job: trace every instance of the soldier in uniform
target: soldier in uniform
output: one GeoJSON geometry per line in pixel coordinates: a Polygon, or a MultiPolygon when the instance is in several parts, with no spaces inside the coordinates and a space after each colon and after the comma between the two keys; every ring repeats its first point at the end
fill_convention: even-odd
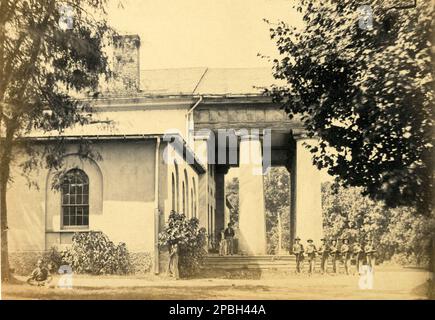
{"type": "Polygon", "coordinates": [[[326,273],[327,269],[327,262],[328,258],[329,250],[327,243],[327,239],[323,238],[321,240],[321,245],[320,245],[318,250],[317,251],[321,258],[321,270],[322,274],[326,273]]]}
{"type": "Polygon", "coordinates": [[[300,244],[300,240],[302,240],[298,237],[296,237],[295,240],[295,242],[292,249],[292,253],[295,255],[296,259],[296,272],[299,273],[300,273],[302,268],[304,256],[304,249],[302,244],[300,244]]]}
{"type": "Polygon", "coordinates": [[[342,258],[342,262],[344,266],[345,273],[348,275],[349,273],[349,267],[350,255],[350,251],[349,240],[346,238],[342,239],[343,242],[340,248],[341,258],[342,258]]]}
{"type": "Polygon", "coordinates": [[[366,245],[364,247],[364,252],[366,259],[367,263],[370,267],[371,271],[375,270],[374,269],[375,263],[375,253],[376,251],[374,247],[373,240],[370,239],[366,241],[366,245]]]}
{"type": "Polygon", "coordinates": [[[356,274],[358,274],[360,270],[361,263],[363,260],[364,252],[363,254],[363,249],[358,239],[357,239],[352,248],[353,257],[355,260],[355,264],[356,274]]]}
{"type": "Polygon", "coordinates": [[[309,265],[309,272],[310,276],[313,272],[314,274],[316,259],[316,254],[317,250],[314,244],[312,239],[308,239],[307,242],[307,246],[306,251],[308,259],[309,265]]]}
{"type": "Polygon", "coordinates": [[[337,269],[336,265],[337,259],[339,255],[337,241],[336,239],[332,239],[331,242],[329,249],[329,256],[331,257],[332,261],[333,273],[337,273],[337,269]]]}

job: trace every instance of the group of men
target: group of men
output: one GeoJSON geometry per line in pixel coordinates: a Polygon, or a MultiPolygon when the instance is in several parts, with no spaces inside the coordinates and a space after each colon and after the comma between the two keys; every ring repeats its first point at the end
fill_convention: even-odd
{"type": "Polygon", "coordinates": [[[357,274],[360,269],[361,265],[366,264],[373,270],[375,263],[375,255],[376,251],[372,239],[368,239],[362,243],[358,241],[350,244],[348,238],[341,239],[341,243],[336,239],[326,240],[328,239],[323,238],[319,247],[317,249],[312,239],[308,239],[307,242],[306,248],[300,243],[301,239],[297,236],[291,251],[296,257],[296,272],[301,274],[304,262],[306,256],[308,263],[308,273],[311,274],[315,272],[316,259],[318,255],[320,258],[320,266],[322,275],[328,271],[328,262],[330,261],[332,265],[332,272],[337,274],[337,262],[340,261],[344,268],[344,273],[349,274],[350,272],[351,261],[355,260],[355,270],[357,274]]]}

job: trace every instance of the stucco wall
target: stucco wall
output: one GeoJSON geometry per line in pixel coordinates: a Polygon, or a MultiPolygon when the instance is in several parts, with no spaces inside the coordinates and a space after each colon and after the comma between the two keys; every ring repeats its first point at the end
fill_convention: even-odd
{"type": "Polygon", "coordinates": [[[170,143],[165,143],[162,156],[165,164],[167,172],[165,184],[166,188],[166,195],[164,203],[163,219],[166,222],[172,209],[179,212],[185,213],[188,218],[196,217],[199,218],[201,214],[199,203],[200,196],[198,186],[200,177],[190,165],[172,148],[170,143]],[[188,195],[185,201],[185,210],[183,211],[183,182],[188,195]],[[175,197],[175,206],[173,206],[173,193],[175,197]],[[172,183],[172,177],[174,177],[175,184],[172,183]],[[191,209],[193,204],[194,210],[191,209]]]}
{"type": "MultiPolygon", "coordinates": [[[[47,170],[32,171],[28,180],[20,174],[21,170],[18,167],[20,161],[15,161],[11,168],[11,174],[12,182],[9,184],[7,192],[8,224],[9,230],[8,229],[9,252],[20,251],[41,251],[45,249],[45,194],[46,182],[47,170]],[[30,188],[27,183],[31,181],[38,184],[39,190],[34,187],[30,188]]],[[[23,155],[17,155],[18,159],[22,159],[23,155]]]]}
{"type": "MultiPolygon", "coordinates": [[[[80,168],[88,174],[90,186],[90,207],[89,230],[100,230],[107,234],[114,242],[125,242],[129,250],[133,252],[146,251],[152,252],[154,245],[154,196],[155,140],[143,140],[139,141],[123,141],[115,142],[101,141],[93,147],[103,159],[95,160],[81,160],[76,154],[78,146],[70,145],[65,158],[65,169],[76,167],[80,168]]],[[[70,243],[72,231],[63,229],[61,225],[60,192],[51,188],[53,173],[46,170],[41,170],[32,173],[31,180],[38,183],[40,190],[30,189],[26,186],[26,180],[19,174],[20,170],[15,166],[13,173],[14,182],[8,190],[9,228],[10,251],[42,251],[55,244],[61,245],[70,243]]]]}

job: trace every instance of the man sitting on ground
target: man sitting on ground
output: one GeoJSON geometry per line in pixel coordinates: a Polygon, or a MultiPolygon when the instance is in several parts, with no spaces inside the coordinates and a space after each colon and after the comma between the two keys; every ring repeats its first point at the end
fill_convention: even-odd
{"type": "Polygon", "coordinates": [[[28,278],[27,283],[31,285],[39,286],[43,286],[49,283],[51,279],[50,274],[49,276],[49,271],[43,264],[42,260],[38,259],[36,266],[36,267],[32,272],[30,277],[28,278]]]}

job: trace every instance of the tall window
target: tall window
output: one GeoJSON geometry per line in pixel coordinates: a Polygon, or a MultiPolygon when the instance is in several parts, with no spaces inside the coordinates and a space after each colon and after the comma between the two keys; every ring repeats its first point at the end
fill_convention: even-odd
{"type": "Polygon", "coordinates": [[[175,181],[174,175],[172,172],[172,190],[171,188],[172,192],[172,205],[171,209],[174,210],[176,210],[176,198],[175,181]]]}
{"type": "Polygon", "coordinates": [[[176,205],[174,210],[176,210],[176,212],[179,212],[180,207],[179,206],[180,197],[179,190],[179,175],[178,166],[176,162],[174,163],[175,169],[175,187],[176,201],[176,205]]]}
{"type": "Polygon", "coordinates": [[[82,170],[76,169],[72,169],[65,174],[62,183],[62,224],[64,227],[85,226],[89,226],[89,180],[87,175],[82,170]]]}
{"type": "Polygon", "coordinates": [[[195,217],[194,206],[194,197],[193,190],[191,187],[191,208],[190,210],[192,217],[195,217]]]}
{"type": "Polygon", "coordinates": [[[186,169],[185,168],[184,172],[185,190],[183,191],[184,193],[183,197],[185,197],[185,207],[183,204],[184,213],[186,216],[187,217],[191,217],[189,211],[189,186],[188,177],[186,169]]]}
{"type": "Polygon", "coordinates": [[[185,214],[186,214],[186,207],[185,190],[185,185],[183,180],[182,187],[182,213],[185,214]]]}
{"type": "Polygon", "coordinates": [[[193,190],[192,201],[192,213],[194,217],[197,217],[197,204],[196,187],[195,179],[196,178],[192,177],[192,186],[193,190]]]}

